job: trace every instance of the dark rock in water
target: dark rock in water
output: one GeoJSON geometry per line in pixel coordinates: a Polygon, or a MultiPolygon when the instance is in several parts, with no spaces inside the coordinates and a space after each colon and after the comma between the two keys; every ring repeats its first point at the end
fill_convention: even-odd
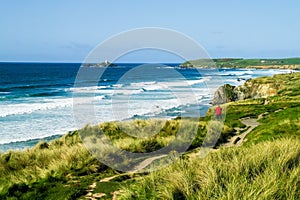
{"type": "Polygon", "coordinates": [[[108,67],[112,67],[117,65],[113,63],[111,63],[106,61],[106,62],[101,63],[97,63],[96,66],[99,67],[103,67],[101,66],[108,67]]]}
{"type": "Polygon", "coordinates": [[[241,82],[239,81],[245,81],[247,79],[243,78],[237,78],[237,81],[241,82]]]}

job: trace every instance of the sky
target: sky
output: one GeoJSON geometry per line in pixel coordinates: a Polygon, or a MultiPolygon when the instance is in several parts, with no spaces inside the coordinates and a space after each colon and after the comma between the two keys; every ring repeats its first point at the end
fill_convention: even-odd
{"type": "MultiPolygon", "coordinates": [[[[177,31],[190,37],[202,46],[212,58],[226,57],[265,58],[300,57],[300,25],[299,16],[300,0],[287,0],[283,1],[275,0],[253,0],[249,1],[231,0],[224,1],[220,0],[153,0],[149,1],[137,0],[111,0],[107,1],[101,0],[14,0],[0,0],[0,61],[74,62],[82,62],[91,51],[99,44],[112,36],[128,30],[146,27],[156,27],[165,28],[177,31]]],[[[128,56],[122,61],[140,61],[146,53],[135,56],[128,56]]],[[[167,53],[158,58],[164,61],[172,58],[167,53]]]]}

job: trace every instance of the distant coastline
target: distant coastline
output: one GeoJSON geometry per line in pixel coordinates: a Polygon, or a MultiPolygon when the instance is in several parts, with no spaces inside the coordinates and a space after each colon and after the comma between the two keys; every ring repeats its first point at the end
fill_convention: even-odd
{"type": "MultiPolygon", "coordinates": [[[[253,59],[237,58],[220,58],[204,59],[190,60],[183,63],[161,63],[164,64],[171,64],[178,67],[183,68],[230,68],[253,69],[281,69],[300,70],[300,58],[278,58],[274,59],[266,58],[257,58],[253,59]]],[[[110,67],[123,66],[123,64],[127,65],[128,64],[139,65],[146,64],[141,62],[137,63],[115,63],[106,61],[99,63],[70,62],[66,62],[58,61],[55,62],[43,61],[34,62],[30,61],[0,61],[0,63],[20,63],[39,64],[43,63],[50,64],[76,64],[81,65],[84,67],[110,67]]]]}
{"type": "Polygon", "coordinates": [[[203,59],[193,60],[182,63],[179,67],[186,68],[239,68],[260,69],[284,69],[299,70],[300,68],[300,58],[293,58],[271,59],[264,59],[262,58],[258,59],[254,59],[232,58],[219,58],[217,59],[203,59]]]}
{"type": "MultiPolygon", "coordinates": [[[[15,63],[0,65],[2,72],[2,90],[0,90],[0,97],[3,108],[1,113],[3,120],[3,127],[0,147],[0,151],[6,151],[9,149],[21,149],[33,146],[41,140],[52,140],[53,131],[56,134],[63,134],[68,131],[73,130],[72,117],[68,114],[72,113],[71,100],[73,90],[72,86],[80,64],[56,63],[15,63]],[[33,117],[27,117],[33,115],[38,118],[47,116],[52,112],[58,113],[56,118],[47,117],[42,120],[46,127],[43,131],[40,130],[39,123],[34,123],[33,117]],[[22,80],[23,76],[21,69],[25,69],[27,78],[31,77],[32,81],[26,82],[21,85],[6,84],[15,79],[22,80]],[[15,128],[14,117],[23,119],[17,125],[25,127],[30,124],[30,130],[15,128]],[[19,138],[10,138],[16,132],[23,136],[19,138]],[[14,73],[9,76],[5,76],[6,69],[14,73]],[[11,108],[7,105],[14,105],[13,109],[3,109],[6,108],[11,108]],[[52,130],[52,124],[56,124],[56,129],[52,130]],[[39,79],[41,79],[40,84],[35,83],[39,79]],[[53,120],[59,121],[62,123],[52,122],[53,120]],[[16,98],[18,101],[11,101],[16,98]],[[52,79],[57,76],[57,80],[52,79]],[[22,105],[17,103],[22,101],[22,105]],[[63,116],[69,116],[71,117],[61,117],[63,116]],[[35,74],[39,72],[38,76],[35,74]]],[[[96,97],[100,99],[104,109],[106,104],[109,104],[109,95],[122,74],[138,65],[142,65],[142,63],[130,64],[117,63],[118,67],[110,67],[106,70],[113,72],[105,74],[101,81],[102,85],[98,88],[96,97]]],[[[266,70],[262,73],[258,70],[252,70],[229,69],[222,69],[220,74],[229,84],[238,85],[255,76],[267,76],[273,73],[288,73],[292,71],[288,70],[266,70]]],[[[143,89],[137,91],[142,94],[148,92],[154,94],[155,91],[159,91],[159,80],[147,82],[143,81],[139,81],[139,87],[143,89]]],[[[188,83],[201,88],[202,80],[193,75],[188,75],[188,83]]],[[[169,71],[169,67],[173,67],[185,74],[191,74],[188,69],[178,69],[179,63],[171,65],[164,69],[158,70],[169,71]]],[[[205,96],[198,101],[204,102],[202,106],[205,108],[210,107],[209,98],[205,96]]],[[[93,90],[88,88],[83,87],[79,89],[83,96],[93,90]]],[[[176,109],[171,109],[164,112],[170,116],[176,116],[176,109]]],[[[132,83],[128,82],[118,86],[126,89],[127,85],[132,83]]],[[[159,105],[160,110],[164,107],[168,108],[169,104],[159,105]]],[[[144,118],[143,113],[132,116],[144,118]]],[[[156,77],[158,71],[154,71],[151,77],[156,77]]],[[[206,69],[202,71],[206,74],[206,69]]],[[[103,121],[110,121],[108,119],[103,121]]]]}

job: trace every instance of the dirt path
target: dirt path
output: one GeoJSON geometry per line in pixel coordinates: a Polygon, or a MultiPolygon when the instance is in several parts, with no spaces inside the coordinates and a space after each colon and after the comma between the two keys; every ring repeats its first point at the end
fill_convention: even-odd
{"type": "MultiPolygon", "coordinates": [[[[108,182],[118,177],[126,175],[131,175],[140,171],[151,164],[152,162],[156,160],[168,156],[166,155],[159,155],[161,156],[151,157],[141,162],[131,171],[124,173],[108,177],[102,179],[98,182],[108,182]]],[[[84,197],[87,199],[97,199],[107,195],[103,193],[92,194],[97,184],[97,182],[94,182],[94,183],[90,185],[88,190],[86,191],[88,192],[86,196],[84,197]]],[[[119,191],[115,191],[113,194],[113,198],[111,199],[116,199],[116,195],[117,195],[119,191]]]]}
{"type": "Polygon", "coordinates": [[[161,155],[159,156],[151,157],[143,161],[137,166],[135,168],[132,172],[131,170],[131,173],[135,173],[143,169],[149,165],[154,161],[161,158],[168,156],[166,155],[161,155]]]}
{"type": "Polygon", "coordinates": [[[227,147],[236,146],[241,146],[244,141],[245,141],[245,137],[255,128],[261,124],[258,121],[257,123],[257,119],[249,118],[243,118],[239,120],[248,127],[245,128],[245,129],[236,128],[237,131],[239,131],[247,129],[245,132],[239,135],[233,136],[228,142],[223,145],[227,147]]]}
{"type": "Polygon", "coordinates": [[[242,144],[245,140],[245,138],[247,135],[249,133],[255,128],[260,125],[257,121],[257,119],[249,118],[244,119],[246,118],[242,119],[241,118],[241,122],[247,126],[248,127],[249,127],[247,131],[246,131],[242,134],[240,136],[240,140],[235,144],[238,146],[242,145],[242,144]]]}
{"type": "MultiPolygon", "coordinates": [[[[241,146],[244,141],[245,141],[245,137],[255,128],[260,125],[257,121],[257,119],[249,118],[243,118],[239,120],[248,127],[243,129],[239,128],[234,128],[238,131],[242,131],[246,129],[247,129],[245,132],[239,135],[234,136],[226,143],[223,146],[229,147],[234,146],[241,146]]],[[[124,173],[104,178],[99,181],[100,182],[108,182],[120,176],[129,175],[133,175],[131,174],[137,173],[148,166],[154,161],[161,158],[168,156],[166,155],[159,155],[161,156],[152,157],[148,158],[141,162],[131,171],[124,173]]],[[[94,189],[96,186],[97,182],[94,182],[93,184],[89,186],[88,193],[85,198],[88,199],[97,199],[102,197],[106,195],[103,193],[93,194],[94,189]]],[[[116,195],[117,195],[119,191],[115,191],[113,194],[113,199],[116,199],[116,195]]]]}

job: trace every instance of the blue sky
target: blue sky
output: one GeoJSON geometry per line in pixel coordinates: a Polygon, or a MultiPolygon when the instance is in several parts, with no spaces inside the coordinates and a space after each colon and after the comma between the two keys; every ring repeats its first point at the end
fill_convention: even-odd
{"type": "MultiPolygon", "coordinates": [[[[183,33],[191,37],[204,47],[211,57],[242,57],[246,58],[261,57],[267,58],[286,57],[300,57],[300,25],[299,16],[300,0],[288,0],[284,1],[274,0],[231,1],[213,0],[208,1],[200,0],[153,0],[149,1],[135,0],[111,0],[107,1],[101,0],[25,0],[0,0],[0,61],[47,61],[56,62],[60,61],[81,62],[95,46],[111,36],[130,29],[146,27],[158,27],[172,29],[183,33]]],[[[129,56],[128,61],[135,58],[129,56]]]]}

